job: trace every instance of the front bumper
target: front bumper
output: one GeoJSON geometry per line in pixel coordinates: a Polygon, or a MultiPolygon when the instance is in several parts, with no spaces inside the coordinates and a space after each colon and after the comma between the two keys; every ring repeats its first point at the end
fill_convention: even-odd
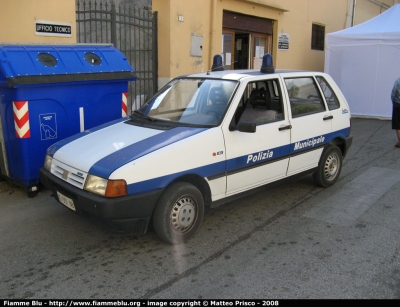
{"type": "Polygon", "coordinates": [[[164,189],[160,189],[145,193],[114,198],[106,198],[75,187],[67,183],[55,176],[45,169],[41,167],[40,172],[40,181],[45,187],[53,192],[55,198],[59,201],[57,192],[73,200],[77,213],[97,220],[117,231],[122,231],[137,234],[142,234],[146,233],[154,208],[164,189]]]}

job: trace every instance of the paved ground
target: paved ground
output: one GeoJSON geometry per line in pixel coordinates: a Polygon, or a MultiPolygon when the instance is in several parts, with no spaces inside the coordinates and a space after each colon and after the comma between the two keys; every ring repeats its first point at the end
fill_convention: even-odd
{"type": "Polygon", "coordinates": [[[206,210],[204,223],[198,234],[186,245],[170,246],[160,242],[152,231],[142,237],[111,233],[66,209],[52,198],[50,191],[42,190],[36,198],[27,198],[19,189],[0,181],[0,298],[190,298],[263,298],[267,299],[302,298],[400,298],[400,150],[394,147],[396,140],[389,121],[366,119],[353,119],[352,132],[354,139],[351,150],[345,160],[340,180],[332,188],[324,189],[315,186],[310,175],[293,178],[265,188],[250,196],[217,208],[206,210]]]}

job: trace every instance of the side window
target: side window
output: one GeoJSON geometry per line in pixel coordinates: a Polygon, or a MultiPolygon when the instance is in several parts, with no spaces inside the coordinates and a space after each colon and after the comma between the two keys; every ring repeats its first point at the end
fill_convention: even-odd
{"type": "Polygon", "coordinates": [[[319,84],[324,96],[329,109],[330,110],[332,110],[340,108],[340,104],[338,99],[336,95],[326,80],[321,76],[316,76],[316,78],[319,84]]]}
{"type": "Polygon", "coordinates": [[[292,113],[292,117],[298,117],[325,111],[324,103],[317,86],[313,78],[311,77],[303,77],[299,78],[291,78],[285,79],[285,83],[290,101],[290,105],[292,113]]]}
{"type": "Polygon", "coordinates": [[[282,96],[280,90],[278,79],[270,79],[248,83],[247,87],[243,94],[241,101],[235,115],[235,124],[242,122],[254,122],[258,125],[261,125],[272,122],[282,120],[284,117],[282,105],[282,96]]]}

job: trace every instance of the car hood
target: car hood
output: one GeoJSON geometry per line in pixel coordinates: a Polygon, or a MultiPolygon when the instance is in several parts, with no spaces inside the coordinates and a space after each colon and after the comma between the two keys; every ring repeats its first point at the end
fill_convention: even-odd
{"type": "Polygon", "coordinates": [[[48,154],[57,160],[76,169],[106,178],[115,170],[125,164],[151,152],[205,130],[204,128],[182,127],[176,127],[166,130],[161,130],[143,127],[127,124],[123,121],[115,121],[108,124],[89,130],[83,132],[59,142],[49,148],[48,154]]]}

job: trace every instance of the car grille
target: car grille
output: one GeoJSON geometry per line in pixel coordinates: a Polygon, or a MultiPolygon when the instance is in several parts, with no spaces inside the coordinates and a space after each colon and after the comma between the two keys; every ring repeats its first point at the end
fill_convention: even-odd
{"type": "Polygon", "coordinates": [[[81,171],[69,166],[62,163],[54,159],[52,161],[51,168],[51,172],[52,174],[78,188],[83,189],[84,185],[87,175],[87,173],[81,171]]]}

